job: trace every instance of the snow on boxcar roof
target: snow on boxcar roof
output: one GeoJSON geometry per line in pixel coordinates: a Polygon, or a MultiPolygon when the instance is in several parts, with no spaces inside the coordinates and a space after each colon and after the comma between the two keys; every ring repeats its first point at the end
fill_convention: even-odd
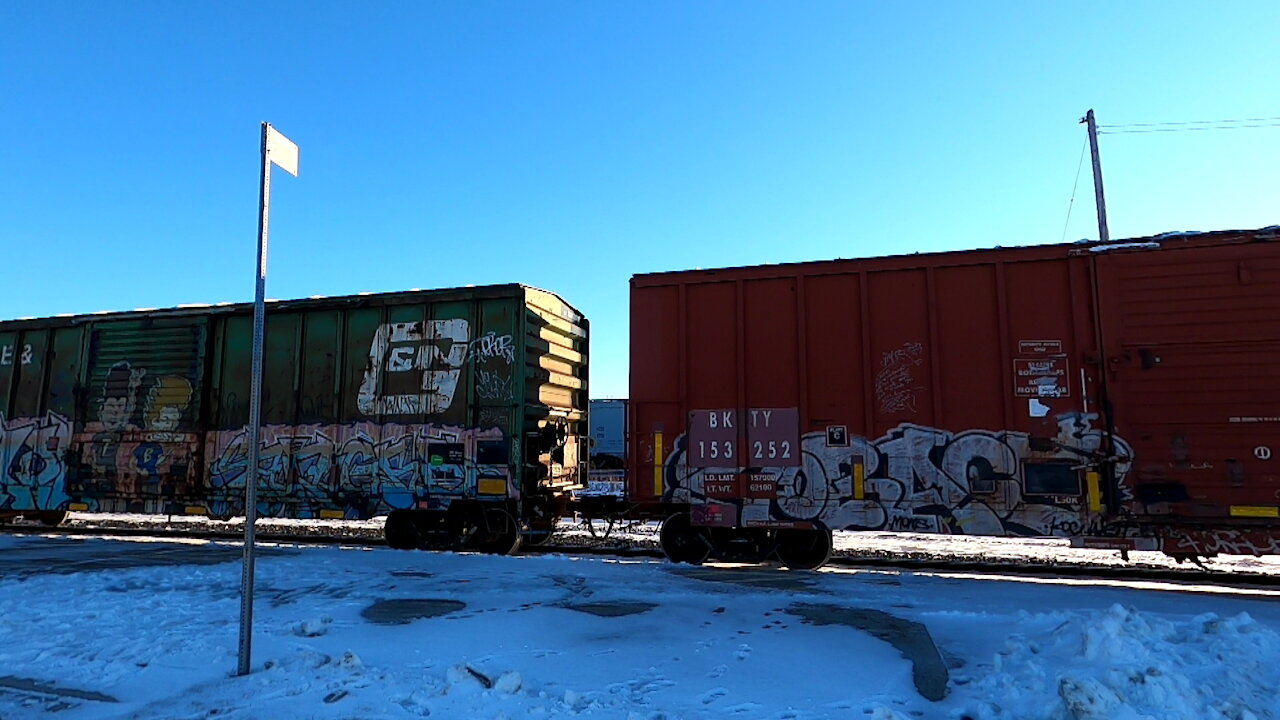
{"type": "Polygon", "coordinates": [[[1071,254],[1161,248],[1165,241],[1186,241],[1275,240],[1280,233],[1280,225],[1271,225],[1257,229],[1201,231],[1172,231],[1144,237],[1117,239],[1106,241],[1083,239],[1075,242],[996,246],[955,250],[875,255],[850,258],[831,258],[789,262],[704,268],[704,267],[638,273],[632,276],[632,280],[690,273],[712,273],[760,268],[781,268],[850,262],[873,261],[909,258],[923,261],[938,258],[965,258],[984,253],[1022,251],[1037,251],[1051,252],[1055,247],[1071,254]]]}
{"type": "MultiPolygon", "coordinates": [[[[358,303],[381,300],[394,300],[399,298],[428,299],[432,296],[457,294],[478,295],[493,293],[513,292],[517,289],[538,291],[557,297],[568,306],[573,307],[557,293],[521,283],[499,283],[478,286],[473,284],[456,287],[380,292],[363,291],[346,295],[313,295],[305,298],[287,299],[269,298],[265,300],[267,304],[301,308],[327,304],[358,303]]],[[[0,319],[0,326],[6,323],[54,320],[75,322],[82,319],[112,317],[126,318],[142,315],[154,315],[177,316],[195,314],[236,312],[252,308],[253,302],[220,301],[215,303],[182,303],[168,308],[137,308],[133,310],[101,310],[78,313],[62,313],[46,316],[25,316],[9,319],[0,319]]]]}

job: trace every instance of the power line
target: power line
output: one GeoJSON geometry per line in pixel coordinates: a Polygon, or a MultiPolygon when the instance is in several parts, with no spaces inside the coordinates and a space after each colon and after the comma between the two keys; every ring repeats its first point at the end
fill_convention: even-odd
{"type": "Polygon", "coordinates": [[[1071,197],[1069,202],[1068,209],[1060,242],[1064,242],[1078,185],[1078,181],[1082,167],[1083,159],[1088,142],[1087,136],[1082,143],[1081,151],[1071,197]]]}
{"type": "Polygon", "coordinates": [[[1213,120],[1177,121],[1144,123],[1129,123],[1109,125],[1097,125],[1101,128],[1121,128],[1194,125],[1218,125],[1244,123],[1259,123],[1280,121],[1280,117],[1266,117],[1262,118],[1256,118],[1213,120]]]}
{"type": "MultiPolygon", "coordinates": [[[[1189,131],[1226,130],[1253,129],[1275,127],[1280,127],[1280,122],[1258,124],[1243,124],[1212,126],[1153,127],[1138,129],[1121,129],[1099,130],[1099,134],[1133,134],[1179,132],[1189,131]]],[[[1128,126],[1104,126],[1108,127],[1130,127],[1128,126]]]]}

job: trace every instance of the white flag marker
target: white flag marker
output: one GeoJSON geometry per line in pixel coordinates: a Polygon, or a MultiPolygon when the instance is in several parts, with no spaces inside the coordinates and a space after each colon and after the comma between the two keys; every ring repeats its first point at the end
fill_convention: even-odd
{"type": "Polygon", "coordinates": [[[299,147],[269,124],[266,127],[266,151],[268,160],[294,176],[298,176],[299,147]]]}

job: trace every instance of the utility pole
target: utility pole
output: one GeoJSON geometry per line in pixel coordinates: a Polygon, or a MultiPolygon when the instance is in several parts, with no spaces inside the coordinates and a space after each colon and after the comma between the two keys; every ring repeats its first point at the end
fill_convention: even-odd
{"type": "Polygon", "coordinates": [[[1100,240],[1104,242],[1109,241],[1109,231],[1108,227],[1097,136],[1097,127],[1093,109],[1089,109],[1085,117],[1081,119],[1080,123],[1087,123],[1091,153],[1095,190],[1096,206],[1098,221],[1100,240]]]}

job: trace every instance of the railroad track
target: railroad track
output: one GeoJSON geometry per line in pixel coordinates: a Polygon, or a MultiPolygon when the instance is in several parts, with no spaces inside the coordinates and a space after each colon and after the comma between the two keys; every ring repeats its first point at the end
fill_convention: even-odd
{"type": "MultiPolygon", "coordinates": [[[[1026,578],[1153,582],[1244,589],[1280,588],[1280,575],[1232,572],[1194,568],[1165,568],[1137,565],[1096,565],[1068,562],[1048,563],[1031,559],[1024,562],[892,556],[888,554],[837,554],[829,561],[830,568],[1008,576],[1026,578]]],[[[161,538],[238,542],[243,540],[243,528],[210,529],[197,527],[149,526],[113,527],[109,526],[67,525],[55,528],[31,524],[0,524],[2,534],[161,538]]],[[[545,545],[521,548],[521,554],[558,554],[602,557],[663,558],[661,549],[639,545],[594,545],[549,543],[545,545]]],[[[371,547],[386,546],[381,536],[354,534],[341,535],[289,532],[258,528],[255,535],[260,542],[305,545],[350,545],[371,547]]]]}

